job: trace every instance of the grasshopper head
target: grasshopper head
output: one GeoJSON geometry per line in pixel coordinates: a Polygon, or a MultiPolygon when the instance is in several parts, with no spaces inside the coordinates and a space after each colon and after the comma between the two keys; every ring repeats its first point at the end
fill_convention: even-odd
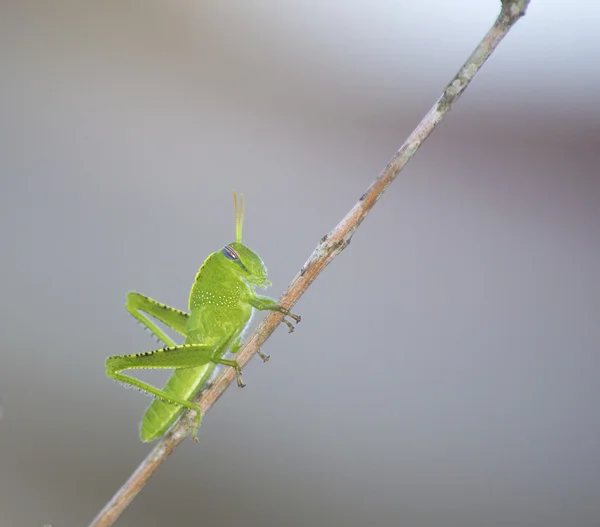
{"type": "Polygon", "coordinates": [[[234,199],[236,218],[236,241],[226,246],[222,250],[222,254],[226,257],[225,262],[237,274],[243,277],[246,281],[252,285],[265,288],[271,285],[267,278],[267,270],[265,265],[261,258],[254,252],[242,243],[242,231],[244,215],[244,204],[243,195],[240,195],[239,205],[236,193],[234,191],[234,199]]]}
{"type": "Polygon", "coordinates": [[[241,243],[237,242],[233,242],[222,249],[222,253],[225,257],[226,265],[230,266],[233,271],[242,277],[250,284],[260,287],[265,288],[271,285],[267,278],[267,269],[261,258],[253,251],[241,243]]]}

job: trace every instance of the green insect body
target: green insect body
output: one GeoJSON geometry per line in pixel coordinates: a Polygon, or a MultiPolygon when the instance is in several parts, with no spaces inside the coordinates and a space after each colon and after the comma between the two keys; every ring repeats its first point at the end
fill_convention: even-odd
{"type": "MultiPolygon", "coordinates": [[[[194,440],[201,420],[201,410],[192,400],[210,379],[219,364],[235,368],[238,386],[244,386],[241,376],[241,369],[236,361],[222,358],[227,352],[236,353],[240,348],[244,331],[249,324],[254,310],[278,311],[298,322],[302,319],[278,304],[276,300],[255,294],[255,287],[264,288],[271,285],[267,278],[267,270],[261,258],[242,243],[242,232],[244,209],[243,196],[240,196],[240,208],[234,192],[236,215],[236,241],[211,254],[198,271],[189,298],[188,313],[173,308],[134,292],[128,293],[126,307],[131,314],[165,344],[164,348],[142,353],[111,357],[106,360],[106,372],[109,377],[140,389],[156,397],[144,415],[141,425],[141,439],[147,443],[163,435],[186,408],[197,412],[193,434],[194,440]],[[175,369],[163,390],[120,372],[131,369],[158,369],[175,369]],[[149,316],[159,321],[186,338],[184,344],[178,345],[151,320],[149,316]]],[[[284,318],[291,332],[294,326],[284,318]]],[[[265,362],[269,357],[259,352],[265,362]]]]}

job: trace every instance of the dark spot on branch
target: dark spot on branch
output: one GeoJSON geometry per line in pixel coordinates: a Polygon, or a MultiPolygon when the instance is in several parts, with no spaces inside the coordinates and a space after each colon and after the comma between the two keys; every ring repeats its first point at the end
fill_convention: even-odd
{"type": "Polygon", "coordinates": [[[338,252],[338,253],[345,249],[348,245],[349,245],[350,241],[349,239],[343,239],[338,241],[331,247],[335,250],[334,251],[338,252]]]}

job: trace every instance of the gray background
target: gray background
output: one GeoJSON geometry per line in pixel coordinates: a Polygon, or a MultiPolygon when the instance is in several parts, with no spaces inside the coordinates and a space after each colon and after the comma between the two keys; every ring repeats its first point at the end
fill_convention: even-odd
{"type": "MultiPolygon", "coordinates": [[[[273,297],[280,294],[323,236],[354,204],[429,107],[493,21],[499,1],[339,2],[2,2],[0,16],[1,95],[0,100],[0,327],[3,340],[0,355],[0,526],[85,526],[151,449],[138,440],[138,423],[150,399],[111,382],[104,374],[105,356],[153,349],[154,342],[123,309],[126,291],[133,289],[183,309],[194,274],[207,255],[235,238],[231,190],[244,191],[247,201],[245,240],[269,265],[273,297]]],[[[187,440],[152,479],[117,524],[148,527],[169,525],[272,526],[600,526],[599,303],[600,142],[598,8],[582,5],[565,14],[559,1],[533,1],[529,12],[495,54],[463,98],[357,232],[351,246],[323,274],[295,308],[305,318],[293,336],[280,328],[264,349],[273,356],[268,366],[255,358],[245,370],[246,389],[231,388],[205,419],[198,445],[187,440]]]]}

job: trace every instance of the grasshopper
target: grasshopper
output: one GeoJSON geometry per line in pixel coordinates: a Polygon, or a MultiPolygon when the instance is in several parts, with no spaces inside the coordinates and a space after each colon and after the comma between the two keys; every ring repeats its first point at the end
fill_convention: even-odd
{"type": "MultiPolygon", "coordinates": [[[[158,438],[169,429],[186,408],[196,413],[192,436],[197,441],[196,433],[201,421],[201,409],[192,399],[210,380],[217,365],[223,365],[235,368],[238,387],[243,387],[241,368],[235,360],[222,358],[227,352],[236,353],[241,347],[243,334],[250,322],[254,310],[279,312],[299,323],[301,317],[287,310],[272,298],[255,294],[255,287],[265,288],[271,285],[267,278],[267,269],[262,259],[242,242],[244,207],[243,194],[239,200],[234,192],[236,219],[236,241],[209,255],[197,273],[190,293],[187,312],[178,310],[135,292],[127,294],[126,308],[131,315],[145,326],[166,347],[142,353],[110,357],[106,361],[106,372],[109,377],[140,389],[156,397],[144,414],[141,425],[141,438],[145,443],[158,438]],[[162,390],[121,372],[132,369],[175,369],[162,390]],[[148,317],[152,317],[186,338],[184,344],[178,345],[148,317]]],[[[295,327],[284,317],[291,333],[295,327]]],[[[265,362],[269,357],[258,351],[265,362]]]]}

